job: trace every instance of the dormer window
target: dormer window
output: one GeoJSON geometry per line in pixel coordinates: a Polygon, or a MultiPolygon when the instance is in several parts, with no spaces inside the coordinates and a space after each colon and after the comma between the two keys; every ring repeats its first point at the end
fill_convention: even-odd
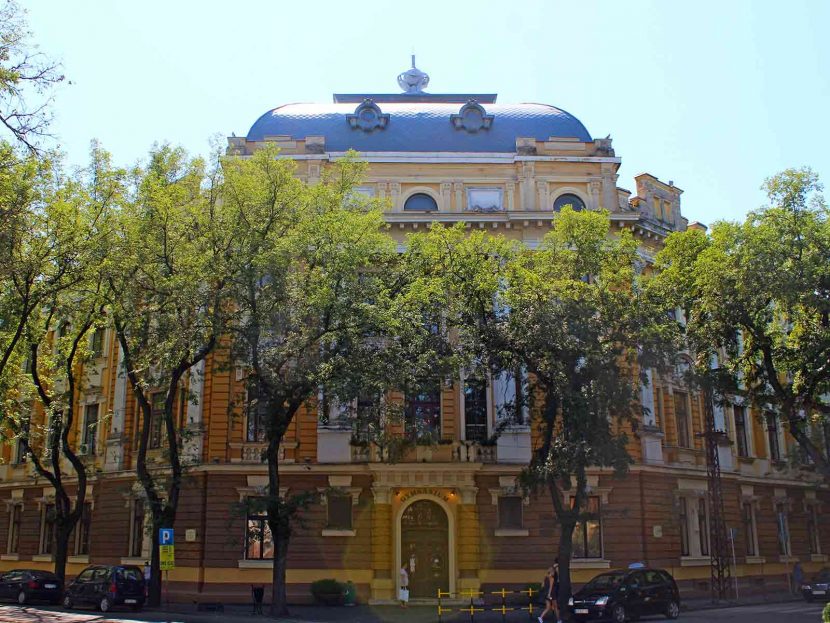
{"type": "Polygon", "coordinates": [[[581,211],[585,209],[585,204],[579,197],[573,194],[563,194],[555,200],[553,208],[555,212],[559,212],[566,206],[570,206],[575,211],[581,211]]]}
{"type": "Polygon", "coordinates": [[[409,211],[437,211],[438,209],[437,203],[435,199],[426,193],[416,193],[407,198],[404,204],[404,210],[409,211]]]}

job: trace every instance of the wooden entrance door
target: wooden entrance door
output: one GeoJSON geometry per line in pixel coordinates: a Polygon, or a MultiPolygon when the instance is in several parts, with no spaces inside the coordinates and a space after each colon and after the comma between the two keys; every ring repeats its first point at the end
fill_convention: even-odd
{"type": "Polygon", "coordinates": [[[405,509],[401,521],[401,551],[402,565],[406,566],[409,576],[410,597],[415,598],[437,598],[437,590],[449,591],[449,581],[448,517],[443,508],[436,503],[429,500],[418,500],[405,509]]]}

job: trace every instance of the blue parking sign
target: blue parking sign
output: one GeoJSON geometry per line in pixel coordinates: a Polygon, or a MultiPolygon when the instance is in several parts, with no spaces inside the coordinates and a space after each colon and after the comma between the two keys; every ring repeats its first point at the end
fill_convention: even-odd
{"type": "Polygon", "coordinates": [[[174,530],[171,528],[163,528],[159,530],[159,544],[163,546],[166,545],[170,546],[174,544],[174,530]]]}

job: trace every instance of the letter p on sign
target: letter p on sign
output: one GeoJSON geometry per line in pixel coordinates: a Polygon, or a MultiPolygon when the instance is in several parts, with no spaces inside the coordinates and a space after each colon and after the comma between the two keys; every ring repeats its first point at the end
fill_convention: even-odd
{"type": "Polygon", "coordinates": [[[163,546],[166,545],[174,545],[174,530],[171,528],[163,528],[159,530],[159,544],[163,546]]]}

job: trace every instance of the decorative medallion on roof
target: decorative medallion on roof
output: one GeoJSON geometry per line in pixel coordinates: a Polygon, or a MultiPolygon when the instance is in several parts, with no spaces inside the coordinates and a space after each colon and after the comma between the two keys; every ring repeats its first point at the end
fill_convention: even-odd
{"type": "Polygon", "coordinates": [[[417,94],[422,93],[429,83],[429,76],[415,67],[415,56],[413,53],[412,58],[412,67],[406,71],[398,75],[397,81],[403,92],[409,94],[417,94]]]}
{"type": "Polygon", "coordinates": [[[353,114],[347,115],[347,119],[351,128],[361,130],[368,133],[378,129],[384,129],[389,121],[389,114],[383,114],[379,106],[367,97],[362,103],[358,105],[353,114]]]}
{"type": "Polygon", "coordinates": [[[495,116],[486,113],[485,109],[476,101],[472,99],[459,109],[459,113],[451,115],[451,122],[456,129],[462,129],[470,133],[476,133],[483,129],[485,130],[489,129],[495,116]]]}

